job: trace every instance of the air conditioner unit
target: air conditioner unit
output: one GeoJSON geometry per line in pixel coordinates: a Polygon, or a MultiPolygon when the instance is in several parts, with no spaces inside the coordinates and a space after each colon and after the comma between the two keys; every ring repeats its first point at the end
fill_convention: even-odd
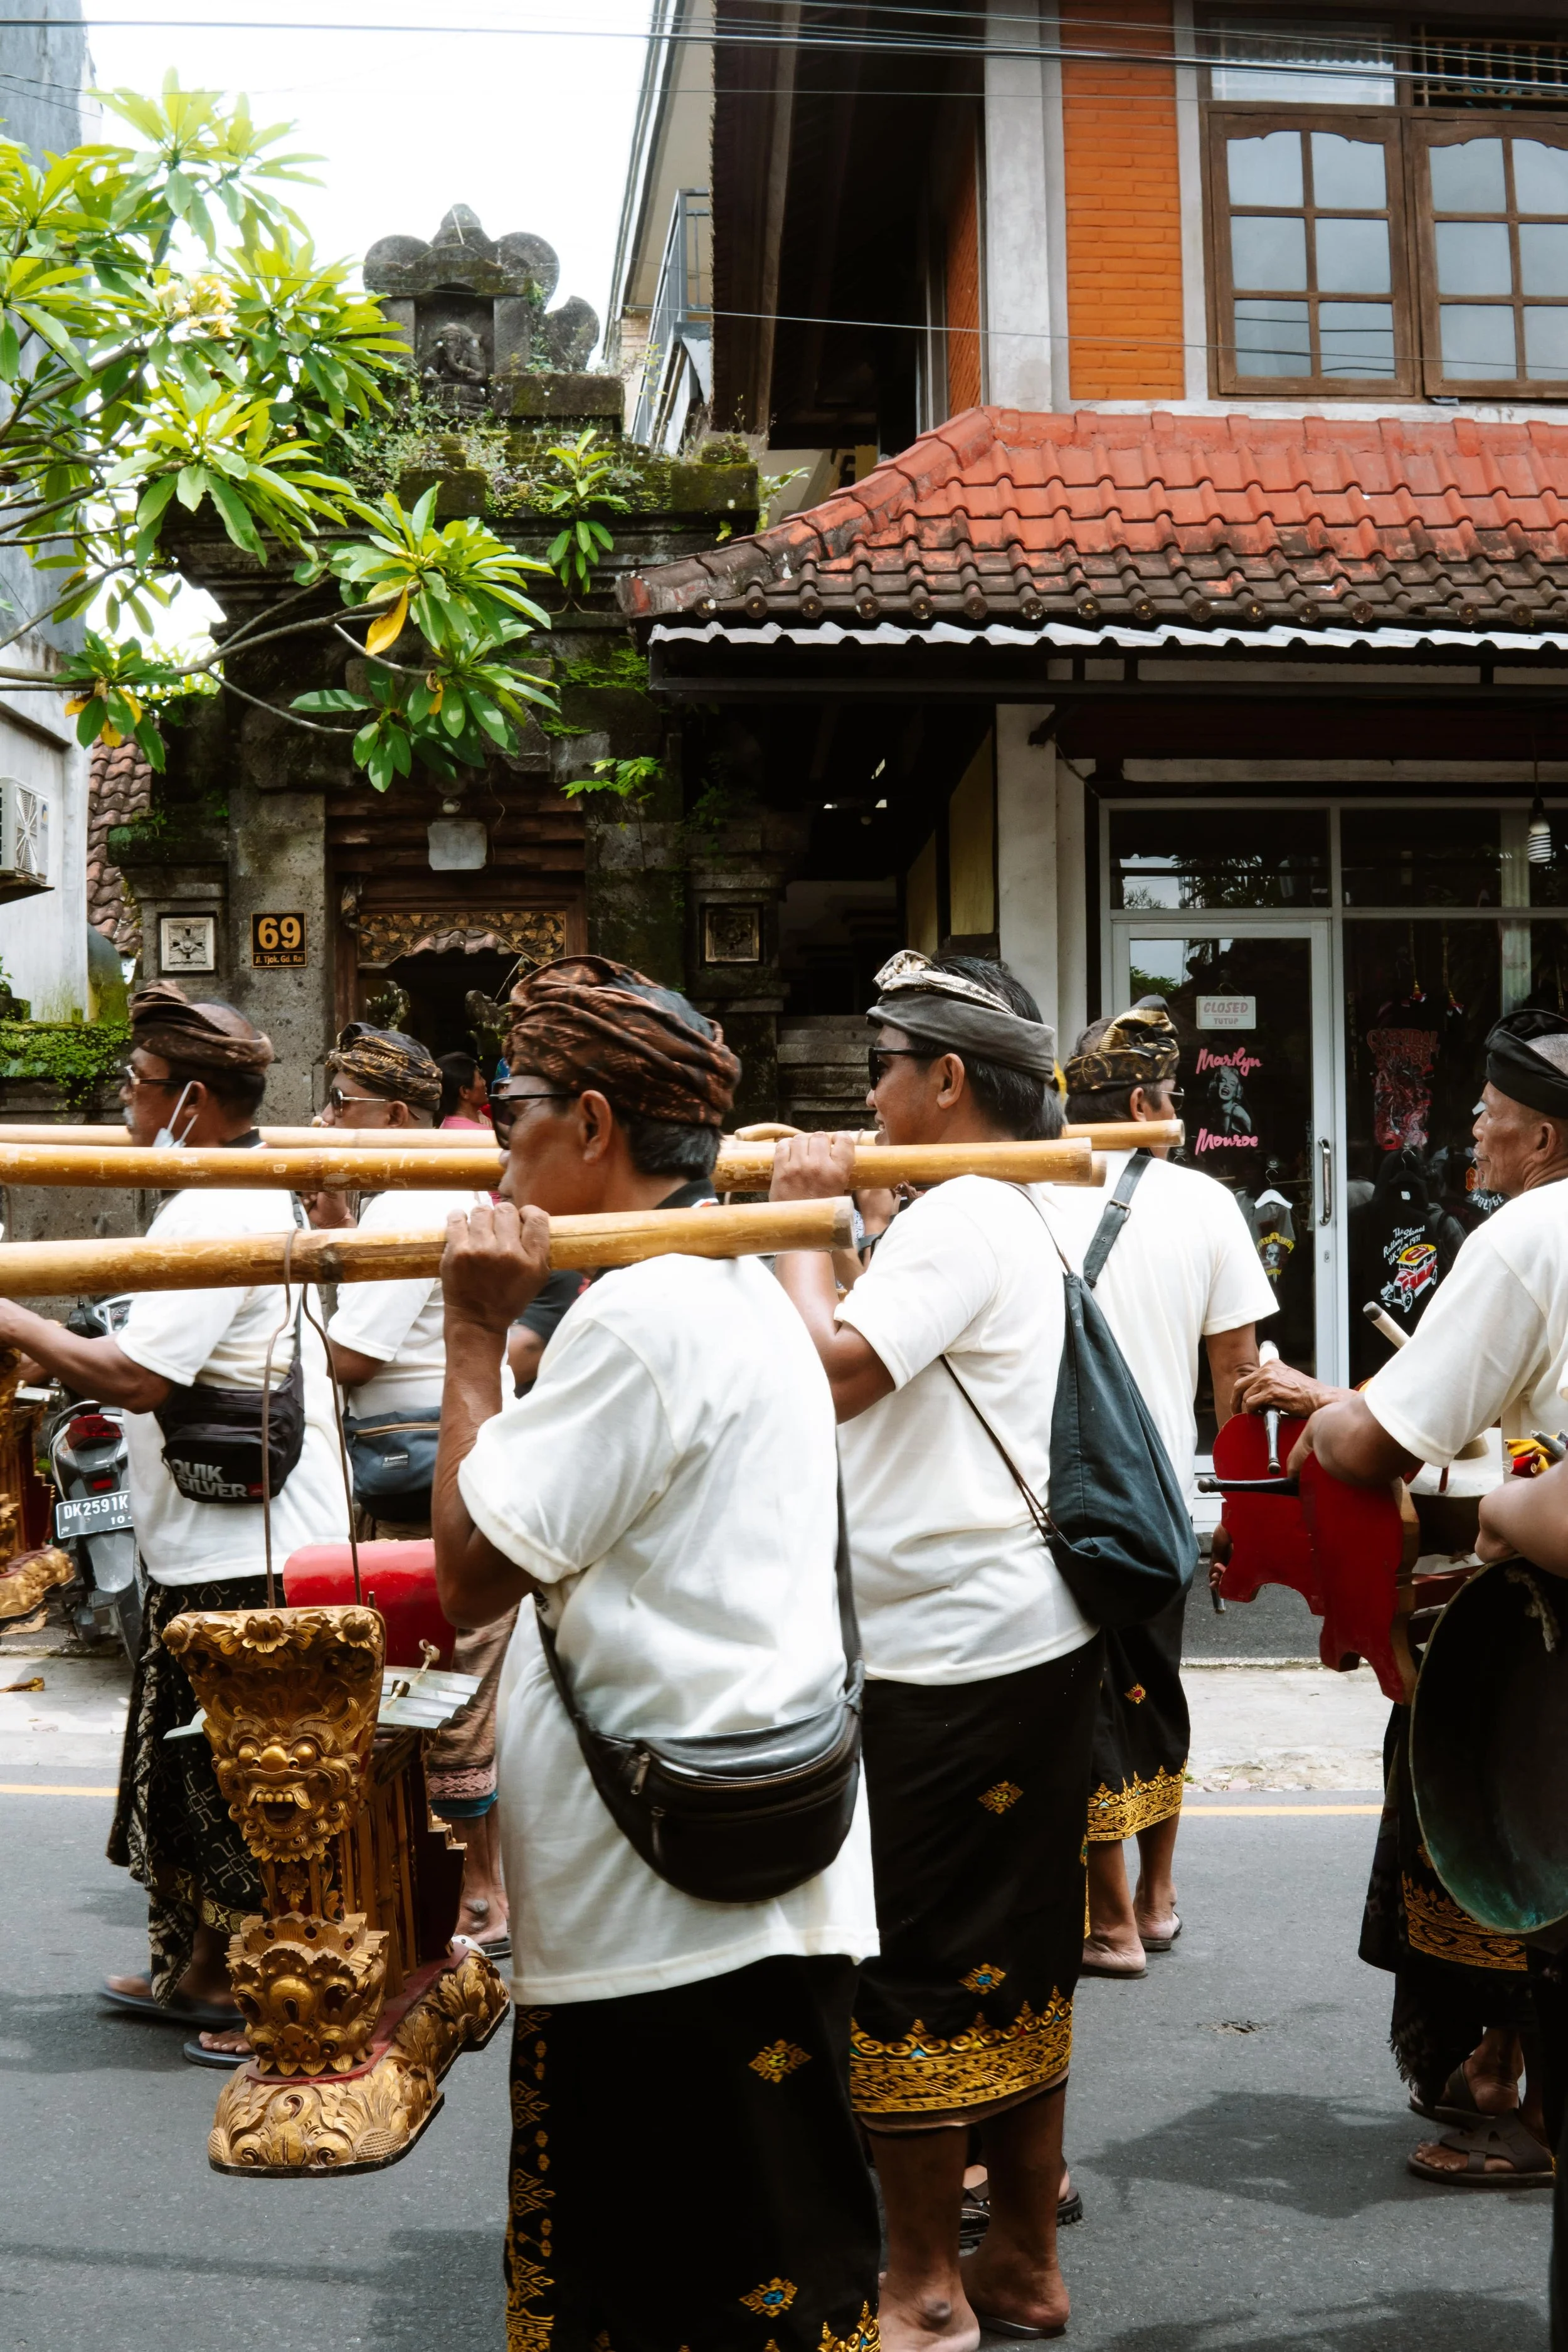
{"type": "Polygon", "coordinates": [[[49,803],[47,795],[14,778],[0,775],[0,903],[49,889],[49,803]]]}

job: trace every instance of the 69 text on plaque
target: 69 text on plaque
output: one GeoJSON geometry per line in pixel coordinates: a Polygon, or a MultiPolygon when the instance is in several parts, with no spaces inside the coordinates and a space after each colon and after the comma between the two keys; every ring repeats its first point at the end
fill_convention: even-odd
{"type": "Polygon", "coordinates": [[[260,912],[252,916],[252,968],[275,969],[306,966],[308,960],[306,942],[306,919],[302,912],[260,912]]]}

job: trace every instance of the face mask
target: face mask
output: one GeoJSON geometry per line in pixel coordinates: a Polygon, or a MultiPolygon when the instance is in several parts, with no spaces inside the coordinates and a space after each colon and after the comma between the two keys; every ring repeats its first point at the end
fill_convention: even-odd
{"type": "Polygon", "coordinates": [[[154,1139],[154,1148],[184,1149],[185,1144],[185,1135],[175,1135],[174,1125],[195,1082],[185,1082],[167,1124],[159,1129],[154,1139]]]}

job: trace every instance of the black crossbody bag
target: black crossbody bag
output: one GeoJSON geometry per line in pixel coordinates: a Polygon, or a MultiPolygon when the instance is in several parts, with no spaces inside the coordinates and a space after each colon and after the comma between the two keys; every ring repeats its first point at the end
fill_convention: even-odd
{"type": "Polygon", "coordinates": [[[1041,1503],[948,1360],[941,1360],[1007,1468],[1072,1597],[1087,1618],[1113,1631],[1150,1621],[1188,1588],[1195,1569],[1198,1543],[1180,1483],[1131,1373],[1091,1291],[1130,1213],[1131,1198],[1152,1156],[1135,1151],[1102,1215],[1079,1276],[1071,1269],[1037,1202],[1026,1192],[1063,1261],[1065,1324],[1049,1447],[1051,1508],[1041,1503]]]}
{"type": "Polygon", "coordinates": [[[689,1738],[615,1738],[598,1731],[580,1711],[558,1657],[555,1638],[539,1602],[539,1633],[547,1664],[600,1798],[634,1849],[662,1879],[689,1895],[715,1903],[760,1903],[786,1894],[825,1871],[841,1850],[853,1819],[859,1781],[864,1669],[850,1579],[847,1527],[840,1486],[836,1574],[847,1679],[832,1706],[795,1724],[734,1734],[689,1738]]]}

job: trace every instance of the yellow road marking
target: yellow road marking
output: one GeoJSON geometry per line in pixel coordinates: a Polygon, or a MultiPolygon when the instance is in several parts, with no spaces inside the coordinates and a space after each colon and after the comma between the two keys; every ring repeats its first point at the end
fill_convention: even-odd
{"type": "Polygon", "coordinates": [[[119,1793],[115,1786],[89,1786],[81,1784],[0,1783],[0,1795],[72,1795],[89,1797],[113,1797],[119,1793]]]}
{"type": "Polygon", "coordinates": [[[1384,1809],[1381,1804],[1300,1805],[1282,1804],[1258,1804],[1254,1805],[1190,1805],[1183,1807],[1183,1820],[1208,1816],[1244,1817],[1326,1815],[1380,1816],[1384,1809]]]}

